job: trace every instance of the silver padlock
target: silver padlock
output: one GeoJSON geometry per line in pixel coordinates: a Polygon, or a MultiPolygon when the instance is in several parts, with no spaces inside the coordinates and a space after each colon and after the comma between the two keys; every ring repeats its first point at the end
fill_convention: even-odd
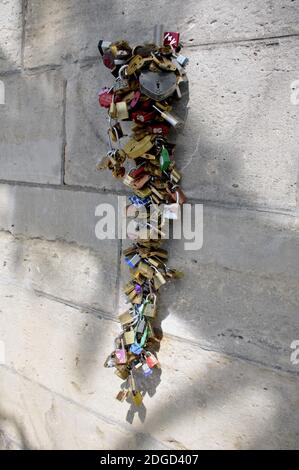
{"type": "Polygon", "coordinates": [[[117,77],[113,87],[113,91],[116,92],[121,91],[125,92],[125,91],[129,90],[129,86],[128,81],[126,78],[126,70],[128,66],[127,65],[123,65],[119,70],[119,72],[118,77],[117,77]]]}
{"type": "Polygon", "coordinates": [[[161,101],[167,98],[173,94],[176,90],[177,83],[177,79],[175,73],[169,72],[168,73],[162,72],[157,72],[145,71],[141,73],[139,80],[141,92],[152,99],[156,101],[161,101]]]}

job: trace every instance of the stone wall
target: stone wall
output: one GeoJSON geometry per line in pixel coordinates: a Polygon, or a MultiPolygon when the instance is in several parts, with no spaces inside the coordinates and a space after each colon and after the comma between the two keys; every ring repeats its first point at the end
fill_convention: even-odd
{"type": "Polygon", "coordinates": [[[299,108],[292,89],[299,78],[299,0],[215,0],[187,1],[114,0],[0,0],[0,79],[5,89],[5,104],[0,104],[0,342],[5,353],[0,370],[0,447],[5,448],[54,449],[105,449],[299,448],[298,402],[298,365],[291,362],[292,342],[299,339],[299,281],[298,180],[299,108]],[[184,189],[192,203],[204,203],[204,242],[202,250],[185,252],[182,242],[171,241],[172,264],[185,271],[184,279],[163,289],[160,312],[164,335],[160,356],[163,371],[145,384],[145,406],[138,410],[114,400],[120,380],[102,366],[119,328],[116,319],[121,302],[120,289],[126,275],[121,262],[122,241],[98,241],[95,236],[95,207],[106,201],[117,207],[118,195],[125,194],[124,187],[107,173],[96,173],[95,162],[106,153],[105,114],[97,105],[97,91],[112,80],[109,72],[99,63],[97,43],[100,38],[111,40],[125,38],[135,44],[152,39],[153,25],[163,22],[169,30],[180,30],[189,59],[190,99],[188,118],[177,149],[178,167],[184,168],[184,189]]]}

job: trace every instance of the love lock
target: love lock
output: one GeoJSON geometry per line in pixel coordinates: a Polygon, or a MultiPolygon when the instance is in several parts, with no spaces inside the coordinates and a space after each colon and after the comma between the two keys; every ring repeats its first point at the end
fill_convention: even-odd
{"type": "Polygon", "coordinates": [[[143,71],[140,75],[139,79],[141,92],[147,96],[157,101],[161,101],[169,97],[175,92],[177,84],[177,79],[175,73],[155,72],[147,71],[143,71]]]}

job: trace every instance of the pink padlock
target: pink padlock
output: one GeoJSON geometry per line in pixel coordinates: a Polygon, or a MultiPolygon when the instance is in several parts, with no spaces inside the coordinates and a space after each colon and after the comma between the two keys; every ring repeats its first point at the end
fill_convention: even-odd
{"type": "Polygon", "coordinates": [[[130,108],[132,109],[136,106],[139,101],[141,95],[140,91],[136,91],[132,100],[130,103],[130,108]]]}
{"type": "Polygon", "coordinates": [[[123,341],[121,341],[121,349],[117,349],[115,352],[115,356],[117,361],[117,363],[121,365],[126,364],[127,360],[127,354],[124,345],[123,341]]]}

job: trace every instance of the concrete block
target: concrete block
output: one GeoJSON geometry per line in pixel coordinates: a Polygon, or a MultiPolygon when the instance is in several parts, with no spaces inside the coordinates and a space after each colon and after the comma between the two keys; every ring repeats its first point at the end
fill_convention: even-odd
{"type": "Polygon", "coordinates": [[[22,33],[22,0],[7,0],[1,2],[0,7],[0,72],[14,70],[20,67],[21,63],[22,33]]]}
{"type": "Polygon", "coordinates": [[[1,429],[14,440],[30,448],[147,449],[209,449],[296,448],[298,441],[298,421],[296,417],[298,378],[294,375],[273,371],[215,353],[205,351],[187,342],[164,337],[159,355],[162,366],[162,376],[157,372],[147,380],[138,375],[137,382],[144,395],[144,405],[138,410],[127,403],[121,404],[113,399],[121,383],[111,370],[102,368],[104,358],[110,351],[114,336],[119,328],[116,323],[99,318],[35,295],[21,288],[17,291],[11,286],[1,285],[0,323],[1,338],[6,348],[6,364],[0,368],[2,382],[1,393],[1,429]]]}
{"type": "MultiPolygon", "coordinates": [[[[1,407],[0,426],[2,438],[0,445],[1,450],[14,450],[18,449],[27,450],[105,450],[110,448],[118,449],[118,441],[129,440],[127,449],[144,448],[138,434],[112,420],[106,419],[99,414],[93,412],[87,408],[56,394],[37,384],[9,370],[0,367],[0,375],[3,386],[0,393],[1,399],[1,407]]],[[[152,438],[152,444],[147,448],[158,449],[167,448],[152,438]]]]}
{"type": "Polygon", "coordinates": [[[3,185],[0,189],[0,228],[25,238],[15,243],[8,243],[7,249],[2,252],[7,254],[7,262],[23,281],[38,289],[67,300],[86,304],[110,312],[114,311],[116,302],[117,291],[116,287],[118,268],[118,240],[97,240],[95,233],[95,227],[98,220],[95,216],[95,208],[102,203],[110,204],[115,208],[117,199],[112,196],[106,196],[84,192],[3,185]],[[54,244],[43,244],[39,239],[62,242],[54,244]],[[33,238],[33,242],[27,241],[26,238],[33,238]],[[73,243],[72,247],[63,242],[73,243]],[[110,294],[106,295],[108,289],[110,294]]]}
{"type": "Polygon", "coordinates": [[[64,141],[63,140],[63,81],[59,73],[52,71],[35,75],[14,74],[0,77],[5,86],[5,105],[0,106],[0,117],[1,121],[0,134],[0,179],[41,183],[61,184],[61,170],[64,141]]]}
{"type": "Polygon", "coordinates": [[[168,31],[180,30],[184,44],[200,44],[287,35],[298,33],[298,6],[296,2],[283,1],[276,4],[266,3],[261,0],[255,0],[249,4],[244,0],[237,3],[230,0],[211,2],[207,0],[200,2],[192,0],[183,3],[178,0],[161,2],[152,7],[152,3],[147,0],[131,0],[124,3],[114,0],[106,4],[94,0],[83,3],[79,0],[68,0],[63,2],[56,0],[46,3],[41,0],[29,0],[26,27],[25,64],[30,67],[43,64],[60,63],[62,59],[79,59],[97,55],[97,43],[99,39],[116,40],[123,37],[136,44],[152,40],[154,25],[158,22],[163,23],[168,31]]]}
{"type": "MultiPolygon", "coordinates": [[[[299,327],[297,311],[299,303],[298,288],[298,262],[299,232],[297,218],[251,211],[220,209],[205,205],[203,231],[204,237],[203,248],[198,251],[185,251],[184,240],[169,241],[166,245],[170,255],[169,265],[177,268],[186,274],[182,280],[172,282],[161,290],[159,301],[163,332],[194,341],[208,349],[217,350],[287,370],[296,370],[290,359],[291,352],[290,345],[296,339],[296,332],[299,327]]],[[[123,261],[121,288],[128,278],[128,269],[123,261]]],[[[123,294],[120,301],[123,309],[125,299],[123,294]]]]}
{"type": "Polygon", "coordinates": [[[291,84],[297,79],[299,72],[299,42],[297,38],[293,40],[274,40],[270,42],[238,45],[201,49],[192,49],[188,71],[190,80],[190,100],[189,113],[183,135],[178,139],[177,156],[178,166],[183,169],[184,179],[183,184],[189,196],[206,201],[227,202],[240,205],[290,209],[296,209],[299,131],[298,107],[291,103],[291,84]]]}
{"type": "MultiPolygon", "coordinates": [[[[0,188],[0,229],[8,231],[15,235],[22,235],[29,238],[43,238],[49,240],[62,240],[96,250],[101,251],[101,245],[102,241],[98,240],[95,234],[95,227],[98,219],[95,215],[96,207],[100,204],[110,204],[117,211],[117,196],[82,191],[12,185],[2,184],[0,188]]],[[[107,240],[113,247],[116,240],[107,240]]]]}
{"type": "Polygon", "coordinates": [[[39,239],[15,238],[6,232],[0,232],[0,277],[2,282],[12,285],[17,289],[19,285],[31,290],[43,293],[76,305],[97,309],[114,314],[117,300],[117,244],[108,246],[103,242],[101,251],[84,248],[61,241],[51,242],[39,239]],[[109,289],[111,295],[105,295],[109,289]]]}

